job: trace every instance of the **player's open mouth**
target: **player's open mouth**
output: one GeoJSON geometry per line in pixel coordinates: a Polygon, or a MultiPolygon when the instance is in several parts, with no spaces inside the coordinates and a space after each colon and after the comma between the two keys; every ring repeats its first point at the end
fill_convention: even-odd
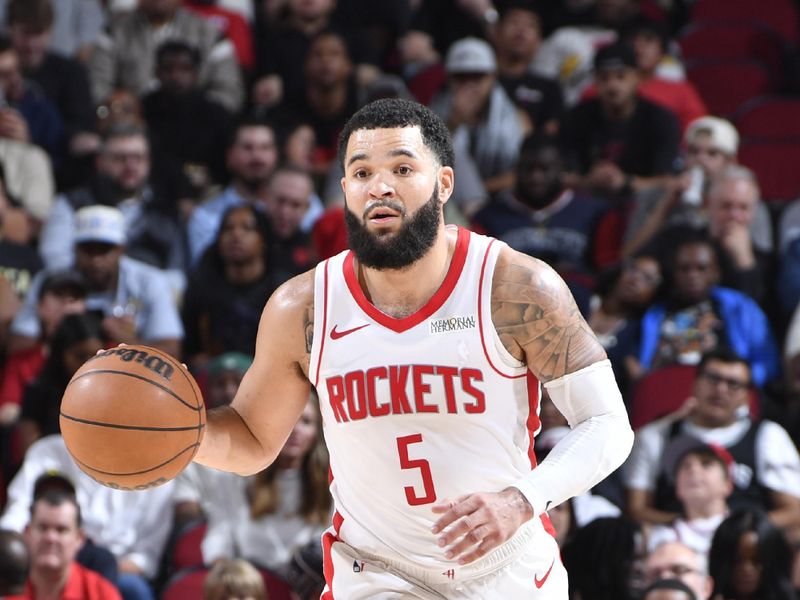
{"type": "Polygon", "coordinates": [[[384,208],[377,208],[370,213],[368,219],[375,223],[383,223],[388,222],[400,216],[396,211],[384,208]]]}

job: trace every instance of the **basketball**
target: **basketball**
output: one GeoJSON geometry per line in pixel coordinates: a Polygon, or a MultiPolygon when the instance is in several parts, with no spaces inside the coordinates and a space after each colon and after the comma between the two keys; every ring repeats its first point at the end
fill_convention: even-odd
{"type": "Polygon", "coordinates": [[[206,419],[205,409],[201,393],[193,377],[176,359],[156,349],[144,346],[130,345],[102,351],[82,365],[71,379],[62,398],[60,410],[60,427],[67,449],[80,468],[97,482],[115,489],[140,490],[160,485],[176,477],[192,460],[203,437],[206,419]]]}

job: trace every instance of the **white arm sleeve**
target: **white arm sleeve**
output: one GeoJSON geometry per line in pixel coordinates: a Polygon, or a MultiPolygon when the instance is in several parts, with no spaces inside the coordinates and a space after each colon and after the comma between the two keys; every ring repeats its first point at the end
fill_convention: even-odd
{"type": "Polygon", "coordinates": [[[566,418],[572,430],[551,450],[546,459],[526,476],[513,484],[526,497],[536,515],[590,489],[621,465],[630,452],[634,437],[623,401],[608,360],[604,360],[544,384],[555,405],[566,418]]]}

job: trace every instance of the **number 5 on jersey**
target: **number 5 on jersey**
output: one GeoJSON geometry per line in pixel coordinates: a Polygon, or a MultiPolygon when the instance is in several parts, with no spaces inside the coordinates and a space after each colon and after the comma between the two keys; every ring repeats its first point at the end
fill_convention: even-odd
{"type": "Polygon", "coordinates": [[[421,474],[424,496],[418,496],[413,486],[405,486],[404,489],[407,501],[412,506],[422,505],[432,503],[436,501],[436,493],[434,488],[430,466],[429,462],[424,459],[413,459],[409,458],[408,449],[409,445],[423,442],[422,435],[419,433],[396,438],[401,468],[405,470],[408,469],[419,469],[421,474]]]}

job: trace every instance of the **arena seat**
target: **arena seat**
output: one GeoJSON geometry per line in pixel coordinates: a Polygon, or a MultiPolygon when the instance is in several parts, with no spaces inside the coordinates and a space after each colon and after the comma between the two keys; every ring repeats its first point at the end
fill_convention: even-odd
{"type": "Polygon", "coordinates": [[[739,150],[739,161],[757,174],[763,198],[768,201],[775,202],[786,202],[797,198],[800,194],[800,137],[777,140],[752,138],[743,140],[739,150]]]}
{"type": "Polygon", "coordinates": [[[794,44],[798,42],[798,10],[791,0],[697,0],[690,12],[690,21],[695,22],[706,20],[720,20],[725,19],[760,23],[772,28],[790,43],[794,44]]]}
{"type": "Polygon", "coordinates": [[[800,138],[800,98],[781,96],[768,96],[755,99],[742,106],[734,116],[734,123],[742,138],[768,138],[774,140],[792,138],[800,138]]]}
{"type": "Polygon", "coordinates": [[[171,573],[182,571],[188,568],[202,566],[204,563],[201,548],[201,544],[207,529],[207,524],[204,520],[190,524],[182,529],[176,536],[172,546],[168,564],[171,573]]]}
{"type": "Polygon", "coordinates": [[[768,69],[761,62],[754,60],[704,59],[687,63],[687,77],[695,86],[712,114],[725,117],[730,116],[746,102],[756,97],[773,93],[775,89],[768,69]]]}
{"type": "Polygon", "coordinates": [[[748,60],[757,60],[767,67],[775,87],[779,88],[783,83],[785,62],[791,51],[787,42],[770,28],[756,23],[733,21],[704,21],[690,24],[678,34],[677,39],[685,62],[706,59],[748,60]]]}

